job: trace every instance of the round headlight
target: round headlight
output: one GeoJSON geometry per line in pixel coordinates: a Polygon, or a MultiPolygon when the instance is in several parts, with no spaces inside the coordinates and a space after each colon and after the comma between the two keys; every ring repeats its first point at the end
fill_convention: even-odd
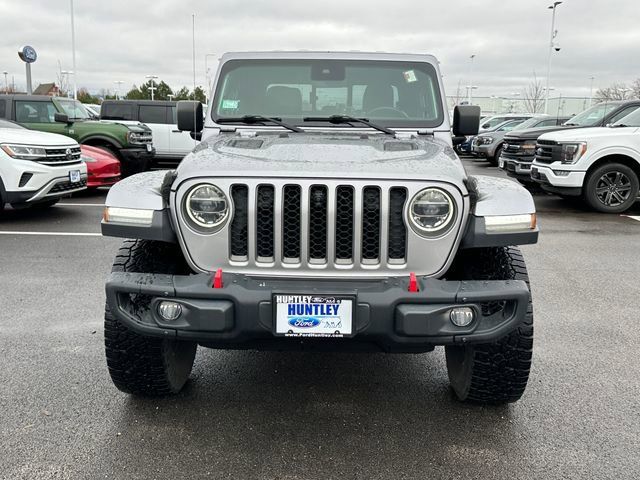
{"type": "Polygon", "coordinates": [[[221,189],[211,184],[202,184],[193,188],[186,197],[185,204],[185,209],[190,220],[195,223],[198,227],[209,230],[216,228],[223,224],[227,217],[229,211],[227,198],[221,189]]]}
{"type": "Polygon", "coordinates": [[[421,191],[415,196],[410,205],[409,217],[416,233],[425,236],[434,236],[442,234],[452,223],[455,213],[455,209],[453,201],[449,194],[442,190],[437,188],[428,188],[421,191]]]}

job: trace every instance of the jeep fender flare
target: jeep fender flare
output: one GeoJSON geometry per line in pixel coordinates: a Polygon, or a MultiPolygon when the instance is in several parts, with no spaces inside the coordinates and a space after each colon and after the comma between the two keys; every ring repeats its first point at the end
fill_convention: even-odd
{"type": "Polygon", "coordinates": [[[539,231],[537,227],[528,231],[514,232],[487,233],[485,225],[485,216],[505,216],[529,214],[535,214],[536,210],[533,198],[529,192],[521,185],[509,179],[485,176],[469,176],[467,186],[474,201],[460,248],[494,247],[518,245],[536,243],[539,231]]]}
{"type": "Polygon", "coordinates": [[[117,149],[122,149],[123,145],[119,141],[112,137],[101,135],[91,135],[79,141],[80,144],[93,145],[103,145],[107,143],[117,149]]]}
{"type": "Polygon", "coordinates": [[[101,228],[103,235],[123,238],[153,240],[176,243],[177,239],[170,216],[168,196],[169,189],[175,178],[175,172],[166,170],[144,172],[125,178],[111,187],[105,201],[105,208],[114,207],[118,208],[153,211],[151,225],[146,225],[131,223],[102,221],[101,228]]]}

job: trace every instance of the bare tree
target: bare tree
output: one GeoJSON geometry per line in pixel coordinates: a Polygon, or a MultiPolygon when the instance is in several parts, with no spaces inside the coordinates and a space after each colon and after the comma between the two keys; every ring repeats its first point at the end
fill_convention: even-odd
{"type": "MultiPolygon", "coordinates": [[[[625,83],[615,83],[608,87],[603,89],[599,89],[595,94],[595,98],[597,102],[607,101],[624,100],[635,98],[638,98],[639,91],[634,92],[635,86],[640,87],[640,81],[637,80],[634,84],[633,88],[629,88],[625,83]]],[[[636,89],[640,91],[640,88],[636,89]]]]}
{"type": "Polygon", "coordinates": [[[524,90],[523,100],[523,104],[526,112],[531,113],[539,113],[544,108],[544,88],[541,81],[538,80],[535,71],[533,79],[524,90]]]}
{"type": "Polygon", "coordinates": [[[640,78],[635,80],[631,87],[633,91],[632,93],[635,98],[640,98],[640,78]]]}
{"type": "Polygon", "coordinates": [[[463,95],[461,87],[461,80],[459,80],[457,86],[456,92],[454,98],[454,106],[457,105],[459,105],[460,101],[463,97],[463,95]]]}

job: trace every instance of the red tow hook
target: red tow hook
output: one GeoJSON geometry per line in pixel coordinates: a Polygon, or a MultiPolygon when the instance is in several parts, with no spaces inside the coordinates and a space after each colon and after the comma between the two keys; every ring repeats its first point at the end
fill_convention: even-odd
{"type": "Polygon", "coordinates": [[[415,293],[419,292],[419,288],[417,278],[415,273],[411,271],[410,276],[408,291],[414,293],[415,293]]]}
{"type": "Polygon", "coordinates": [[[223,288],[223,272],[221,268],[219,268],[216,272],[214,276],[213,283],[213,287],[214,289],[218,289],[223,288]]]}

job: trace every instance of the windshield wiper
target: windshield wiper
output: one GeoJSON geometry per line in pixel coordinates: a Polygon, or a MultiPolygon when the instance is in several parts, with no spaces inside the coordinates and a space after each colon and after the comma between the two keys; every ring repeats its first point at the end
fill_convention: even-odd
{"type": "Polygon", "coordinates": [[[250,125],[257,124],[263,124],[266,122],[272,123],[283,127],[297,133],[302,133],[305,131],[295,126],[291,125],[284,122],[278,117],[269,117],[258,115],[243,115],[245,116],[233,118],[232,117],[224,118],[220,118],[216,120],[216,123],[242,123],[250,125]]]}
{"type": "Polygon", "coordinates": [[[610,128],[625,128],[630,127],[630,125],[617,123],[610,126],[610,128]]]}
{"type": "Polygon", "coordinates": [[[573,123],[564,123],[565,126],[580,126],[579,124],[573,123]]]}
{"type": "Polygon", "coordinates": [[[328,117],[304,117],[302,121],[317,122],[328,122],[334,124],[351,124],[352,122],[359,123],[366,125],[372,128],[387,134],[391,135],[395,135],[394,131],[385,127],[376,124],[371,122],[365,118],[359,118],[346,115],[332,115],[328,117]]]}

